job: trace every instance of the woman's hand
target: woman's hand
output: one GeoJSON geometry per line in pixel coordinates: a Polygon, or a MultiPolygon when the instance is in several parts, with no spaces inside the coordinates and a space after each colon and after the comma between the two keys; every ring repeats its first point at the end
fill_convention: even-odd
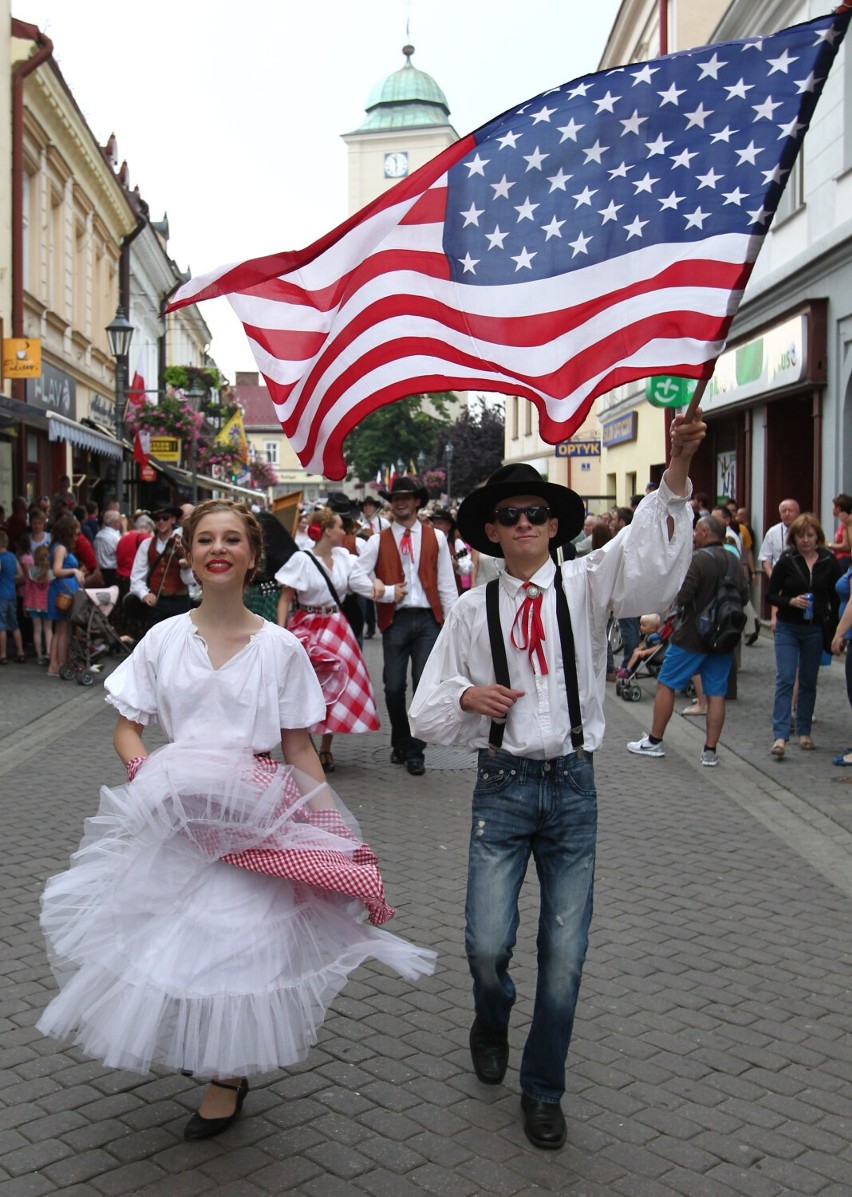
{"type": "Polygon", "coordinates": [[[803,594],[792,597],[789,601],[789,605],[798,609],[803,610],[808,607],[809,602],[805,595],[803,594]]]}

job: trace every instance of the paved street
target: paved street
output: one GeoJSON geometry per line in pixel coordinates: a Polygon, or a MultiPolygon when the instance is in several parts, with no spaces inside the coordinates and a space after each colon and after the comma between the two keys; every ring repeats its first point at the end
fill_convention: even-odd
{"type": "MultiPolygon", "coordinates": [[[[0,1196],[143,1194],[162,1197],[228,1192],[233,1197],[291,1192],[312,1197],[562,1193],[578,1197],[852,1195],[852,994],[852,771],[831,767],[831,756],[852,741],[842,664],[821,671],[813,754],[792,747],[781,764],[769,757],[774,656],[766,635],[744,650],[738,702],[731,703],[717,770],[699,767],[703,721],[675,717],[665,739],[666,758],[638,760],[623,747],[649,726],[654,683],[644,681],[642,701],[629,705],[609,692],[607,746],[597,759],[601,814],[596,911],[563,1104],[569,1126],[566,1148],[552,1154],[529,1147],[520,1125],[516,1066],[532,999],[536,887],[527,886],[515,971],[520,995],[511,1031],[512,1059],[504,1086],[485,1089],[472,1074],[466,1043],[472,1010],[461,936],[472,758],[457,750],[429,750],[427,776],[415,779],[388,761],[387,733],[335,740],[336,783],[382,860],[396,931],[440,952],[436,973],[415,989],[376,967],[362,967],[336,1003],[307,1064],[257,1080],[239,1123],[222,1139],[187,1145],[180,1132],[200,1093],[197,1081],[161,1072],[150,1078],[112,1071],[38,1035],[32,1028],[53,987],[36,919],[44,879],[65,865],[102,781],[122,778],[110,741],[113,719],[100,690],[47,679],[34,664],[6,667],[0,677],[0,787],[6,847],[2,877],[0,1013],[0,1196]]],[[[366,652],[374,679],[381,679],[381,649],[371,641],[366,652]]]]}

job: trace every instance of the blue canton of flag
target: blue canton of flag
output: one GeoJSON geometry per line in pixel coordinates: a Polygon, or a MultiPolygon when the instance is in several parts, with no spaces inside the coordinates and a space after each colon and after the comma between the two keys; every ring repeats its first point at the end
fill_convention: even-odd
{"type": "Polygon", "coordinates": [[[510,283],[517,278],[546,278],[614,259],[648,244],[695,242],[732,231],[762,237],[768,229],[844,31],[832,17],[775,35],[681,52],[653,62],[609,70],[550,91],[484,126],[476,135],[477,149],[449,171],[445,246],[456,280],[482,285],[510,283]]]}
{"type": "Polygon", "coordinates": [[[607,70],[546,92],[457,142],[308,248],[271,255],[221,269],[183,286],[171,308],[226,294],[246,331],[283,427],[305,468],[335,479],[345,476],[344,438],[367,414],[406,395],[451,389],[481,389],[523,396],[537,405],[541,435],[552,444],[572,436],[597,396],[616,386],[658,374],[707,379],[716,362],[850,18],[845,10],[769,35],[677,53],[651,62],[607,70]]]}

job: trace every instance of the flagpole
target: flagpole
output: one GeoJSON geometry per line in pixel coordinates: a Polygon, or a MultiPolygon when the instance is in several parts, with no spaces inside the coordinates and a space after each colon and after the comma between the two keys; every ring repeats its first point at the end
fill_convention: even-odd
{"type": "Polygon", "coordinates": [[[699,381],[697,386],[684,415],[684,422],[688,423],[693,421],[696,412],[707,386],[709,379],[704,379],[699,381]]]}

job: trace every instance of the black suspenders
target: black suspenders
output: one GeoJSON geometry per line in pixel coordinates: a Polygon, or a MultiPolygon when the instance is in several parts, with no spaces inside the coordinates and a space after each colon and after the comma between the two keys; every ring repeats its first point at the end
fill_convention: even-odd
{"type": "MultiPolygon", "coordinates": [[[[575,645],[570,614],[558,568],[553,581],[556,597],[556,608],[570,721],[571,744],[579,757],[583,757],[583,734],[575,651],[575,645]]],[[[507,687],[511,686],[504,637],[499,618],[499,578],[486,584],[486,611],[490,643],[496,682],[507,687]]],[[[504,724],[491,720],[489,743],[492,748],[497,749],[503,744],[504,724]]]]}

